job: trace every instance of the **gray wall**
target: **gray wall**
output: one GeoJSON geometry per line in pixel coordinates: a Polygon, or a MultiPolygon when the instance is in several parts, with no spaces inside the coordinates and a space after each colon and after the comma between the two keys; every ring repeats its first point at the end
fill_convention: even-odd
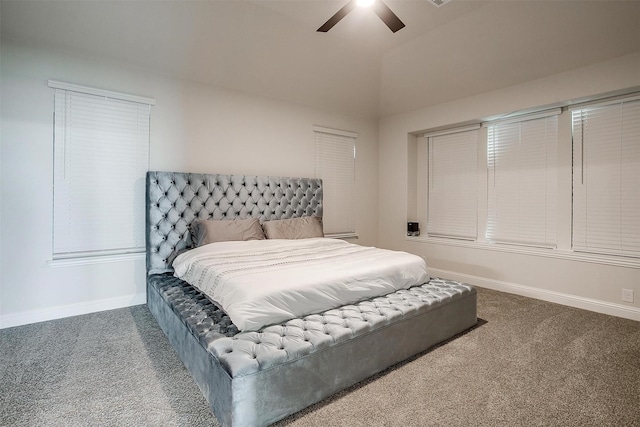
{"type": "MultiPolygon", "coordinates": [[[[415,39],[396,45],[389,33],[381,26],[388,51],[370,45],[369,32],[351,36],[348,43],[334,35],[318,35],[274,12],[256,11],[247,3],[222,5],[216,19],[226,22],[222,33],[192,4],[184,21],[171,4],[159,4],[155,14],[173,25],[160,31],[144,5],[116,5],[108,2],[76,3],[3,2],[0,8],[5,18],[0,46],[1,133],[0,170],[0,327],[144,302],[144,262],[141,257],[97,264],[52,264],[52,124],[53,92],[45,82],[51,79],[156,98],[151,127],[151,168],[205,172],[301,176],[313,174],[313,124],[359,132],[356,171],[357,230],[362,244],[408,250],[425,256],[434,271],[482,285],[638,318],[640,295],[640,269],[564,256],[553,257],[405,240],[406,222],[417,208],[409,193],[409,146],[419,131],[640,85],[638,5],[633,2],[494,2],[478,7],[453,2],[438,11],[452,15],[415,39]],[[130,21],[115,35],[113,22],[131,6],[141,21],[130,21]],[[620,303],[620,288],[634,289],[636,304],[620,303]],[[456,8],[468,7],[474,11],[457,19],[456,8]],[[254,25],[234,26],[232,17],[242,21],[251,18],[254,25]],[[264,94],[270,98],[220,88],[227,87],[264,94]],[[271,35],[265,40],[246,37],[248,27],[254,36],[271,35]],[[261,48],[268,41],[281,48],[276,51],[261,48]],[[313,65],[333,57],[327,69],[313,65]],[[281,33],[265,30],[278,27],[292,24],[281,33]],[[191,77],[174,78],[184,68],[191,77]],[[380,113],[383,119],[361,119],[380,113]],[[287,65],[285,74],[273,64],[287,65]]],[[[560,249],[567,254],[570,231],[566,214],[571,202],[566,192],[559,197],[560,249]]],[[[570,177],[566,143],[560,147],[560,180],[570,177]]]]}
{"type": "Polygon", "coordinates": [[[377,122],[271,100],[242,93],[160,76],[151,70],[10,42],[4,39],[1,46],[2,134],[1,170],[2,202],[0,230],[1,234],[0,326],[3,327],[145,302],[145,270],[143,257],[110,262],[81,264],[52,264],[52,136],[53,90],[47,86],[47,79],[56,80],[156,98],[157,104],[152,108],[150,169],[239,174],[261,174],[281,176],[314,176],[314,125],[358,132],[356,170],[356,211],[358,242],[368,245],[377,244],[377,122]]]}
{"type": "MultiPolygon", "coordinates": [[[[417,219],[415,157],[409,148],[415,144],[415,135],[424,130],[438,128],[523,110],[635,87],[640,90],[640,52],[612,60],[496,91],[462,99],[413,112],[382,119],[380,125],[380,165],[379,244],[384,247],[406,250],[424,256],[435,274],[458,279],[483,286],[640,320],[640,264],[639,260],[618,263],[614,260],[601,257],[588,258],[571,253],[571,142],[570,123],[565,113],[560,120],[558,158],[558,251],[552,253],[523,249],[502,251],[488,245],[460,244],[454,245],[435,242],[411,240],[406,238],[406,221],[417,219]],[[621,292],[622,288],[634,290],[636,297],[634,303],[622,303],[621,292]]],[[[480,165],[479,187],[486,183],[486,169],[480,165]]]]}

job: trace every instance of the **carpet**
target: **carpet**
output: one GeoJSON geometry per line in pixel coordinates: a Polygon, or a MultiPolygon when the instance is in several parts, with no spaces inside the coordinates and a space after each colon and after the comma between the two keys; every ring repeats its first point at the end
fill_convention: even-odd
{"type": "MultiPolygon", "coordinates": [[[[605,315],[505,293],[478,288],[479,326],[278,422],[277,426],[640,426],[640,322],[605,315]]],[[[0,426],[219,426],[204,399],[145,305],[0,330],[0,426]]]]}

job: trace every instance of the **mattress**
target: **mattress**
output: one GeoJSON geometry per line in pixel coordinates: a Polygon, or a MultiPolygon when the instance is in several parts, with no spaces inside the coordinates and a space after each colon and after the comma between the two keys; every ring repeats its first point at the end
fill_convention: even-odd
{"type": "Polygon", "coordinates": [[[428,283],[357,303],[269,326],[255,332],[239,332],[228,316],[203,294],[187,283],[168,274],[149,275],[148,286],[148,304],[175,348],[182,348],[180,354],[222,425],[245,426],[267,425],[323,399],[328,396],[424,350],[476,324],[476,291],[472,286],[449,280],[431,279],[428,283]],[[199,354],[202,350],[207,354],[204,358],[199,354]],[[348,373],[339,368],[348,367],[348,373]]]}
{"type": "Polygon", "coordinates": [[[175,276],[191,284],[221,306],[241,331],[256,331],[265,326],[389,293],[427,282],[429,278],[425,261],[419,256],[403,252],[363,246],[336,239],[324,238],[307,238],[303,239],[274,239],[243,241],[232,241],[212,243],[182,253],[174,261],[175,276]]]}

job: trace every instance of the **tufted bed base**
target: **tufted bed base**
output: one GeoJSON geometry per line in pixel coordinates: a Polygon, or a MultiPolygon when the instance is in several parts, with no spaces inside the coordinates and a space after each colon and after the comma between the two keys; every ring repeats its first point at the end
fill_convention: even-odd
{"type": "Polygon", "coordinates": [[[455,282],[432,279],[429,283],[353,305],[268,327],[259,332],[237,332],[226,316],[199,292],[181,280],[168,276],[157,275],[150,278],[148,289],[148,306],[203,393],[222,426],[260,426],[267,425],[298,411],[393,365],[425,350],[467,329],[476,324],[476,291],[471,286],[455,282]]]}
{"type": "Polygon", "coordinates": [[[475,288],[462,283],[435,279],[409,289],[263,328],[258,332],[239,332],[228,316],[195,288],[172,275],[171,262],[177,252],[191,247],[187,225],[196,218],[229,219],[253,216],[264,220],[322,214],[322,189],[320,180],[209,175],[166,172],[148,172],[147,180],[147,305],[204,395],[215,415],[223,426],[264,426],[279,420],[427,349],[475,325],[477,321],[475,288]]]}

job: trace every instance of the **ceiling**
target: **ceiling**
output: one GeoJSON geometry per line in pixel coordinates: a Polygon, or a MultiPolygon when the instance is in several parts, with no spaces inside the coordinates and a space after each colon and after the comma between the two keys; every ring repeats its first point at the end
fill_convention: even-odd
{"type": "Polygon", "coordinates": [[[147,67],[159,74],[246,92],[257,95],[371,119],[397,114],[508,86],[640,51],[640,0],[561,1],[529,0],[454,0],[437,8],[428,0],[390,0],[384,1],[407,26],[394,35],[371,10],[357,8],[327,33],[316,33],[316,29],[345,4],[348,0],[249,0],[43,1],[4,1],[0,2],[3,40],[14,40],[147,67]]]}

